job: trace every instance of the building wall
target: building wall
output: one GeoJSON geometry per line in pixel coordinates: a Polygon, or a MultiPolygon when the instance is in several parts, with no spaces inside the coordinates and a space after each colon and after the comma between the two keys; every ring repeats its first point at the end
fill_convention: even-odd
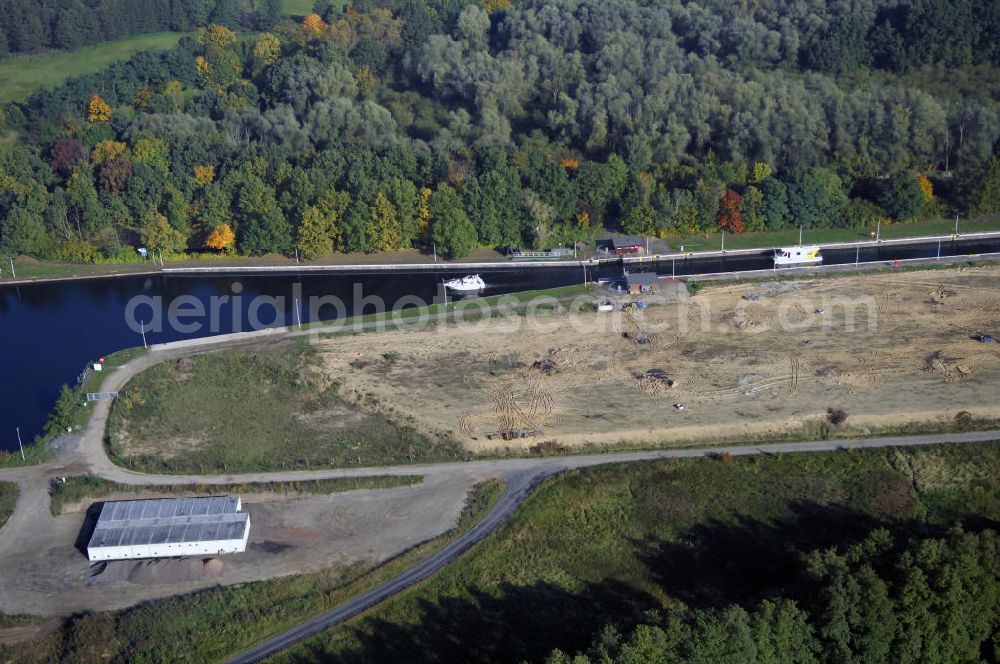
{"type": "Polygon", "coordinates": [[[250,521],[248,517],[242,539],[148,545],[105,547],[96,547],[88,548],[88,557],[91,562],[114,560],[179,557],[202,555],[214,555],[245,552],[250,528],[250,521]]]}
{"type": "Polygon", "coordinates": [[[658,285],[652,285],[644,286],[637,284],[630,284],[629,287],[629,293],[633,295],[639,295],[643,294],[656,293],[658,290],[658,285]]]}

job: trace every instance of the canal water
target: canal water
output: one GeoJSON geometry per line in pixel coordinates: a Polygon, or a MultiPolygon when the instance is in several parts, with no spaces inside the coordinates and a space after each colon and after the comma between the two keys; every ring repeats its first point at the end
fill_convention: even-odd
{"type": "MultiPolygon", "coordinates": [[[[40,432],[64,382],[72,385],[88,363],[117,350],[141,345],[143,326],[149,344],[256,329],[251,323],[256,320],[266,327],[295,324],[295,299],[303,323],[374,311],[373,297],[381,300],[388,311],[405,296],[429,303],[440,300],[441,281],[466,274],[455,270],[441,271],[276,275],[198,276],[154,275],[53,282],[0,287],[0,348],[4,352],[3,375],[0,384],[0,449],[17,450],[16,427],[20,427],[25,444],[40,432]],[[185,326],[200,321],[199,329],[186,331],[170,325],[168,307],[182,296],[188,296],[180,312],[194,308],[193,299],[203,304],[205,316],[178,318],[185,326]],[[311,297],[333,296],[344,303],[343,310],[326,304],[313,316],[307,304],[311,297]],[[274,304],[262,303],[258,296],[275,297],[274,304]],[[134,331],[127,319],[145,323],[134,331]]],[[[485,296],[580,283],[583,277],[580,266],[549,269],[502,269],[483,274],[488,286],[485,296]]]]}
{"type": "MultiPolygon", "coordinates": [[[[687,276],[738,271],[769,270],[773,268],[773,250],[769,249],[754,253],[744,253],[692,258],[681,260],[664,260],[641,264],[630,269],[654,270],[661,275],[687,276]]],[[[938,256],[939,247],[936,242],[911,244],[887,244],[822,250],[823,265],[845,265],[854,264],[856,260],[862,263],[925,258],[930,259],[938,256]]],[[[982,254],[1000,251],[1000,240],[962,240],[941,242],[940,257],[982,254]]],[[[615,264],[604,264],[598,274],[598,278],[613,278],[621,275],[622,266],[615,264]]]]}
{"type": "MultiPolygon", "coordinates": [[[[4,350],[3,375],[0,385],[0,449],[17,449],[15,427],[19,427],[26,443],[39,433],[63,383],[73,384],[88,363],[117,350],[141,345],[143,339],[130,322],[143,321],[149,344],[255,329],[254,320],[267,327],[296,324],[296,308],[303,323],[371,312],[376,298],[389,310],[405,296],[426,303],[440,301],[441,281],[465,274],[460,268],[435,271],[274,275],[187,276],[173,275],[136,276],[0,286],[0,349],[4,350]],[[181,312],[203,306],[205,315],[180,319],[189,325],[185,330],[169,324],[169,305],[182,302],[181,312]],[[313,313],[306,303],[323,296],[333,296],[345,305],[340,309],[328,305],[313,313]],[[272,304],[261,304],[260,295],[275,298],[272,304]]],[[[488,286],[484,296],[582,283],[584,273],[578,264],[565,267],[529,268],[512,264],[480,271],[488,286]]],[[[684,276],[717,272],[771,269],[770,251],[756,253],[644,263],[631,269],[654,270],[663,275],[684,276]]],[[[857,258],[862,262],[936,257],[937,243],[861,248],[857,258]]],[[[1000,251],[1000,241],[959,241],[942,244],[941,257],[1000,251]]],[[[850,264],[856,260],[855,248],[823,250],[824,264],[850,264]]],[[[588,270],[588,279],[612,279],[622,274],[622,265],[610,263],[588,270]]]]}

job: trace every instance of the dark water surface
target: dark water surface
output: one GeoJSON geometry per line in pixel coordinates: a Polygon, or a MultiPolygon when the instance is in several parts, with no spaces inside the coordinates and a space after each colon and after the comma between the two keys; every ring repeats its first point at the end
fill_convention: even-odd
{"type": "MultiPolygon", "coordinates": [[[[439,296],[441,280],[467,274],[459,268],[439,271],[278,275],[196,276],[155,275],[0,286],[0,348],[3,352],[3,375],[0,381],[0,449],[17,449],[15,427],[20,427],[25,443],[40,431],[63,383],[73,384],[87,363],[117,350],[142,345],[140,334],[129,327],[126,315],[132,302],[131,319],[148,323],[147,340],[150,344],[253,329],[251,312],[266,326],[295,324],[294,298],[299,298],[302,323],[313,320],[307,304],[312,296],[334,296],[344,302],[345,316],[372,311],[360,298],[379,297],[389,310],[406,295],[430,304],[439,296]],[[206,313],[197,329],[182,331],[168,324],[168,306],[182,295],[191,303],[200,302],[206,313]],[[275,306],[255,300],[259,295],[277,298],[275,306]]],[[[488,285],[485,296],[582,283],[582,267],[572,264],[566,267],[534,268],[507,266],[480,271],[488,285]]],[[[717,272],[771,269],[771,251],[756,253],[648,263],[631,268],[681,276],[717,272]]],[[[939,250],[936,243],[883,246],[860,249],[860,262],[913,258],[934,258],[939,250]]],[[[941,244],[941,257],[1000,251],[1000,241],[956,241],[941,244]]],[[[849,264],[855,262],[856,249],[823,250],[824,264],[849,264]]],[[[621,276],[622,266],[612,263],[588,270],[589,280],[621,276]]],[[[316,318],[327,320],[339,317],[334,307],[325,306],[316,318]]]]}
{"type": "MultiPolygon", "coordinates": [[[[0,384],[0,449],[18,449],[15,428],[19,426],[25,443],[40,431],[63,383],[73,384],[88,363],[114,351],[143,344],[140,334],[129,327],[126,317],[130,301],[136,303],[130,319],[145,321],[149,344],[255,329],[250,324],[252,306],[263,326],[295,324],[293,296],[300,297],[299,311],[304,323],[312,320],[307,304],[312,296],[335,296],[345,303],[345,315],[353,315],[364,302],[354,296],[357,287],[361,297],[380,297],[388,310],[404,296],[415,296],[428,304],[434,301],[442,280],[465,274],[451,270],[438,272],[273,275],[203,276],[141,276],[54,282],[0,287],[0,348],[4,352],[0,384]],[[169,325],[168,306],[180,296],[190,296],[204,305],[206,317],[180,319],[184,323],[203,321],[200,329],[184,332],[169,325]],[[266,303],[253,307],[256,296],[276,297],[282,316],[275,317],[275,307],[266,303]],[[218,303],[216,316],[210,316],[213,300],[218,303]]],[[[582,271],[578,266],[570,268],[484,271],[488,295],[567,285],[582,282],[582,271]]],[[[334,306],[325,306],[317,312],[323,321],[338,317],[334,306]]],[[[371,312],[374,305],[369,302],[363,312],[371,312]]]]}

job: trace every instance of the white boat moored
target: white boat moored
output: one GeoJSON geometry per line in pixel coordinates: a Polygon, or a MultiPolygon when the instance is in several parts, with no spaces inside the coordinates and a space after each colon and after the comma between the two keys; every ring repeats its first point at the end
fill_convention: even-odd
{"type": "Polygon", "coordinates": [[[774,263],[775,267],[781,267],[805,265],[816,265],[822,263],[822,257],[819,246],[795,246],[793,247],[777,248],[774,252],[774,263]]]}
{"type": "Polygon", "coordinates": [[[474,275],[469,275],[443,282],[447,288],[458,291],[478,291],[486,288],[486,284],[479,274],[474,275]]]}

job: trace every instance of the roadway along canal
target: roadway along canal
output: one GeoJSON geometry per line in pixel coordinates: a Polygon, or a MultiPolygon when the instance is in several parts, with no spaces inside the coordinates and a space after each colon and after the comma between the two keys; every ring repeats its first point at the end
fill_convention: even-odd
{"type": "MultiPolygon", "coordinates": [[[[264,327],[296,324],[296,298],[302,323],[372,311],[372,298],[379,298],[389,310],[405,296],[411,303],[440,301],[441,281],[465,274],[468,269],[451,266],[440,270],[281,274],[123,276],[112,278],[0,286],[0,347],[6,351],[6,370],[0,385],[0,449],[17,450],[15,427],[20,427],[24,440],[30,440],[42,427],[63,383],[73,383],[88,362],[120,349],[141,345],[142,339],[126,319],[145,321],[149,344],[255,329],[249,325],[257,296],[275,297],[274,303],[257,307],[257,316],[264,327]],[[188,310],[197,301],[206,313],[197,329],[183,330],[168,325],[168,306],[183,296],[188,310]],[[334,296],[345,304],[341,310],[326,305],[314,316],[306,304],[314,296],[334,296]]],[[[583,280],[583,267],[574,261],[562,266],[527,268],[513,263],[478,269],[488,285],[485,296],[576,284],[583,280]]],[[[770,250],[629,264],[630,271],[654,270],[663,275],[689,276],[698,274],[771,269],[770,250]]],[[[935,258],[939,249],[937,243],[885,244],[875,247],[826,249],[823,253],[825,265],[900,259],[935,258]]],[[[960,240],[941,244],[941,257],[1000,252],[1000,240],[960,240]]],[[[616,261],[587,267],[588,280],[619,277],[624,267],[616,261]]]]}

